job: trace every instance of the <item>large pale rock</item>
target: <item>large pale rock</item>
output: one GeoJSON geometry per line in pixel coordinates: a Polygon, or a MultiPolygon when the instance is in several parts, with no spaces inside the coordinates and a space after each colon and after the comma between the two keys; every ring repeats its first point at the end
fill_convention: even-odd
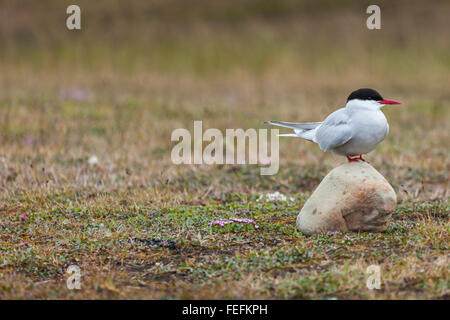
{"type": "Polygon", "coordinates": [[[396,195],[392,187],[381,174],[366,162],[359,161],[345,163],[334,169],[325,177],[307,201],[297,217],[297,227],[301,232],[309,235],[333,231],[362,231],[377,232],[386,230],[392,213],[396,205],[396,195]]]}

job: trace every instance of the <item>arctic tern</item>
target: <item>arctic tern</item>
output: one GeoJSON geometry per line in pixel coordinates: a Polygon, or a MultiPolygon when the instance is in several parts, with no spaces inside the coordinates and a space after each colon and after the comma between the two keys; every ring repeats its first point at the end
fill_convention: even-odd
{"type": "Polygon", "coordinates": [[[315,122],[299,123],[276,121],[267,121],[266,124],[269,124],[293,129],[294,134],[283,134],[279,136],[290,136],[299,137],[317,143],[322,151],[331,151],[340,155],[346,156],[349,162],[363,160],[362,155],[372,151],[385,138],[389,131],[389,126],[386,118],[381,109],[384,105],[395,105],[401,103],[394,100],[384,99],[377,91],[367,88],[362,88],[350,93],[345,107],[337,110],[329,115],[323,122],[315,122]]]}

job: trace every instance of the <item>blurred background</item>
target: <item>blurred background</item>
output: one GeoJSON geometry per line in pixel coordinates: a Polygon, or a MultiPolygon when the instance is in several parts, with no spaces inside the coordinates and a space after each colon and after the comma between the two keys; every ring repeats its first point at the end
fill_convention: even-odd
{"type": "MultiPolygon", "coordinates": [[[[373,87],[385,97],[403,101],[402,107],[388,107],[384,109],[391,126],[390,136],[368,158],[373,164],[390,163],[394,171],[399,168],[429,170],[445,178],[448,168],[450,91],[449,87],[450,53],[450,1],[380,1],[382,30],[368,30],[366,25],[368,1],[318,1],[268,0],[190,1],[164,0],[142,1],[75,1],[81,8],[81,31],[66,29],[66,8],[74,1],[53,1],[1,0],[0,5],[0,153],[2,157],[2,185],[7,194],[22,190],[42,189],[43,181],[48,189],[71,187],[120,188],[140,184],[149,185],[155,175],[166,174],[169,178],[178,174],[170,160],[171,132],[180,126],[192,130],[194,120],[203,120],[203,128],[263,128],[265,120],[317,121],[344,104],[349,93],[361,87],[373,87]],[[84,164],[92,156],[96,156],[100,169],[87,176],[84,164]]],[[[280,145],[281,168],[313,166],[328,168],[340,162],[341,157],[323,153],[314,145],[298,139],[283,138],[280,145]]]]}

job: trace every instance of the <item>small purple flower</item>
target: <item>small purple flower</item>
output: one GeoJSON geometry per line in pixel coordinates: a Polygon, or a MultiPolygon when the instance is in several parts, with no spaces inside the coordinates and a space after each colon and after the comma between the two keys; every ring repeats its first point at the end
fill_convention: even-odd
{"type": "Polygon", "coordinates": [[[82,102],[87,100],[89,96],[89,94],[86,90],[79,88],[70,88],[68,89],[62,89],[60,92],[60,97],[64,99],[70,99],[78,102],[82,102]]]}
{"type": "Polygon", "coordinates": [[[14,247],[16,248],[20,248],[25,246],[29,246],[29,243],[27,242],[23,242],[19,243],[19,244],[14,247]]]}
{"type": "Polygon", "coordinates": [[[346,234],[343,238],[343,240],[349,241],[353,241],[353,239],[347,235],[346,234]]]}

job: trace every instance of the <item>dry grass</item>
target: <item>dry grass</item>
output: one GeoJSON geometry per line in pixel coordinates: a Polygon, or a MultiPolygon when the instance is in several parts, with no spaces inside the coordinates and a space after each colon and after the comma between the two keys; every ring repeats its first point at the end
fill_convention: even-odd
{"type": "Polygon", "coordinates": [[[271,6],[265,1],[207,5],[185,8],[178,2],[155,1],[149,4],[133,1],[129,6],[81,3],[85,26],[80,34],[64,30],[65,1],[49,2],[45,10],[36,3],[6,1],[1,3],[0,102],[0,298],[192,298],[370,298],[448,298],[449,206],[448,198],[450,95],[447,84],[450,67],[447,19],[450,5],[443,1],[428,6],[382,3],[383,30],[371,32],[364,28],[365,8],[343,1],[341,5],[287,2],[271,6]],[[400,201],[391,228],[382,234],[354,233],[306,237],[295,230],[295,218],[305,200],[326,173],[343,160],[337,156],[321,153],[316,146],[294,138],[280,140],[280,172],[274,176],[260,176],[257,166],[174,166],[170,160],[172,130],[182,127],[192,130],[194,120],[203,120],[203,128],[262,128],[265,119],[316,121],[343,104],[350,91],[360,87],[374,87],[387,97],[404,101],[404,106],[384,110],[392,128],[386,140],[366,158],[393,184],[400,201]],[[235,215],[256,220],[260,228],[234,226],[224,229],[208,226],[209,221],[235,215]],[[382,269],[382,290],[371,291],[366,288],[366,267],[377,263],[382,269]],[[82,291],[67,290],[65,269],[75,263],[82,269],[82,291]],[[284,203],[257,203],[258,194],[278,190],[294,197],[296,201],[284,203]],[[133,241],[136,237],[175,240],[175,249],[160,248],[133,241]],[[93,154],[100,160],[95,166],[87,163],[93,154]]]}

